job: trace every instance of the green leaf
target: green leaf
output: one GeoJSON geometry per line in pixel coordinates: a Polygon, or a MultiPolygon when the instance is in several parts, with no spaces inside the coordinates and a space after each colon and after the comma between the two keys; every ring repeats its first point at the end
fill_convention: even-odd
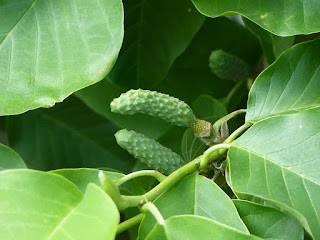
{"type": "MultiPolygon", "coordinates": [[[[93,183],[99,186],[101,186],[101,184],[98,175],[101,170],[97,169],[81,168],[77,169],[60,169],[51,171],[51,173],[59,174],[60,175],[66,178],[77,186],[83,194],[86,190],[87,186],[89,183],[93,183]]],[[[138,195],[143,194],[146,192],[137,183],[134,178],[133,180],[127,182],[119,186],[119,188],[122,194],[131,195],[138,195]]],[[[108,176],[111,180],[115,181],[125,176],[124,174],[115,172],[105,171],[104,171],[108,176]]]]}
{"type": "MultiPolygon", "coordinates": [[[[161,213],[164,219],[177,215],[190,214],[197,215],[209,218],[243,232],[248,233],[247,229],[237,213],[236,209],[231,200],[214,182],[202,176],[195,174],[183,178],[177,185],[167,191],[154,201],[154,203],[161,213]]],[[[149,212],[144,218],[140,226],[139,233],[139,239],[146,239],[148,234],[151,232],[156,222],[152,215],[149,212]]]]}
{"type": "Polygon", "coordinates": [[[76,186],[64,178],[56,174],[40,172],[32,170],[8,170],[0,172],[0,224],[1,228],[0,235],[0,239],[31,239],[35,240],[50,239],[114,239],[116,231],[117,225],[120,219],[119,212],[110,197],[94,184],[89,185],[84,195],[78,190],[76,186]]]}
{"type": "Polygon", "coordinates": [[[184,134],[182,139],[181,148],[182,156],[185,161],[188,162],[192,161],[194,159],[202,154],[208,147],[207,145],[194,135],[193,131],[191,129],[187,129],[184,134]]]}
{"type": "Polygon", "coordinates": [[[293,45],[294,37],[280,37],[273,34],[265,30],[259,26],[247,19],[243,18],[245,24],[249,30],[250,30],[256,35],[260,42],[263,51],[268,63],[270,64],[274,62],[281,54],[281,53],[289,48],[293,45]]]}
{"type": "Polygon", "coordinates": [[[228,181],[230,186],[236,193],[253,195],[268,200],[283,209],[287,209],[292,213],[295,211],[300,214],[299,219],[306,229],[312,233],[315,239],[320,239],[320,211],[318,200],[320,197],[320,162],[318,157],[320,154],[320,124],[319,120],[320,116],[320,108],[314,108],[292,114],[270,118],[259,122],[254,125],[238,139],[233,143],[228,153],[229,164],[228,175],[228,181]]]}
{"type": "Polygon", "coordinates": [[[171,126],[168,130],[157,139],[158,142],[164,146],[170,149],[174,152],[182,156],[181,148],[182,140],[185,130],[186,132],[185,128],[176,126],[171,126]]]}
{"type": "Polygon", "coordinates": [[[299,111],[312,107],[320,107],[320,66],[320,55],[317,53],[320,52],[320,40],[316,40],[314,41],[308,42],[296,45],[287,51],[276,60],[274,64],[273,64],[262,73],[254,83],[249,94],[248,109],[246,117],[246,122],[256,122],[260,120],[274,116],[282,115],[299,111]]]}
{"type": "Polygon", "coordinates": [[[176,97],[188,103],[192,103],[200,94],[207,94],[216,98],[225,97],[234,84],[233,82],[223,80],[216,77],[211,71],[209,67],[209,57],[211,52],[217,49],[221,49],[242,59],[251,65],[255,65],[259,59],[261,51],[258,39],[248,30],[236,22],[224,17],[214,19],[206,19],[203,25],[193,39],[191,43],[184,53],[175,61],[164,82],[156,86],[156,90],[176,97]]]}
{"type": "Polygon", "coordinates": [[[110,108],[110,104],[113,99],[119,97],[121,93],[126,91],[122,89],[119,86],[112,82],[107,78],[98,83],[94,85],[84,89],[74,94],[79,98],[89,107],[94,111],[117,125],[121,128],[125,128],[130,129],[143,134],[151,138],[156,139],[167,130],[170,128],[170,124],[167,123],[160,119],[149,116],[142,114],[136,114],[132,116],[127,116],[116,113],[111,112],[110,108]]]}
{"type": "Polygon", "coordinates": [[[164,221],[163,225],[157,224],[149,235],[144,239],[149,240],[156,240],[161,239],[165,240],[188,239],[200,239],[207,240],[211,239],[220,240],[230,239],[245,240],[257,240],[261,238],[250,235],[229,227],[220,223],[204,217],[189,215],[183,215],[181,216],[174,216],[164,221]]]}
{"type": "Polygon", "coordinates": [[[212,97],[208,95],[202,94],[204,95],[201,95],[193,102],[191,106],[193,111],[197,118],[205,120],[210,122],[213,123],[222,117],[228,114],[228,113],[224,105],[220,102],[212,97]]]}
{"type": "Polygon", "coordinates": [[[53,106],[56,102],[60,102],[73,92],[97,82],[105,77],[113,66],[119,52],[123,38],[123,8],[120,0],[104,0],[89,2],[84,0],[70,1],[43,1],[31,0],[23,1],[16,0],[12,1],[1,1],[0,6],[0,15],[4,17],[0,24],[0,96],[0,115],[20,114],[34,108],[53,106]]]}
{"type": "Polygon", "coordinates": [[[70,167],[108,167],[128,172],[133,164],[133,158],[117,145],[113,135],[119,129],[114,124],[99,116],[86,107],[82,102],[75,98],[71,97],[64,102],[51,109],[41,109],[29,112],[19,116],[11,117],[8,122],[8,140],[11,147],[20,154],[27,164],[36,169],[47,170],[70,167]]]}
{"type": "Polygon", "coordinates": [[[2,144],[0,144],[0,170],[10,169],[19,168],[27,168],[24,162],[18,154],[8,147],[2,144]]]}
{"type": "Polygon", "coordinates": [[[164,79],[174,61],[187,47],[196,33],[200,28],[205,18],[199,14],[190,1],[180,0],[170,1],[172,0],[148,0],[150,1],[140,0],[138,1],[124,0],[125,16],[125,36],[123,45],[120,52],[119,58],[113,70],[109,75],[111,79],[120,85],[127,88],[149,88],[164,79]]]}
{"type": "Polygon", "coordinates": [[[304,231],[301,225],[294,219],[283,212],[274,208],[246,201],[238,200],[233,200],[233,202],[237,208],[240,216],[248,228],[251,234],[258,236],[265,239],[282,240],[300,240],[304,239],[304,231]]]}
{"type": "Polygon", "coordinates": [[[271,0],[263,2],[255,0],[249,2],[245,1],[223,0],[192,0],[197,9],[204,15],[210,17],[216,17],[229,14],[240,14],[259,25],[263,28],[279,36],[286,36],[300,34],[308,34],[320,31],[320,22],[316,20],[320,11],[320,3],[312,1],[301,1],[291,0],[285,1],[271,0]]]}

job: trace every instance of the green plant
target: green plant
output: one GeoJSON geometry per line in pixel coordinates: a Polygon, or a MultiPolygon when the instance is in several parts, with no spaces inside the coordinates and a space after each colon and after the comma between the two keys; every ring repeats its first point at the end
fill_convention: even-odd
{"type": "Polygon", "coordinates": [[[140,239],[320,239],[320,121],[320,38],[320,23],[317,19],[320,4],[315,1],[253,1],[249,2],[228,0],[156,1],[102,0],[94,2],[81,0],[71,1],[14,0],[0,2],[0,142],[0,213],[0,239],[140,239]]]}

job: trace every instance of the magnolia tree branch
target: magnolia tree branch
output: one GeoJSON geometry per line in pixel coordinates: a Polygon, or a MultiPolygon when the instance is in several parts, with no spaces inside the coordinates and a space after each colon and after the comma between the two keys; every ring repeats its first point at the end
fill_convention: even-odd
{"type": "Polygon", "coordinates": [[[153,170],[140,170],[142,171],[137,171],[124,176],[124,177],[116,181],[115,182],[116,185],[119,186],[125,182],[126,182],[132,179],[137,177],[150,176],[155,178],[160,182],[161,182],[166,179],[166,176],[157,171],[153,170]]]}
{"type": "Polygon", "coordinates": [[[141,213],[137,215],[119,224],[117,230],[117,234],[119,234],[132,227],[140,223],[145,215],[144,213],[141,213]]]}
{"type": "MultiPolygon", "coordinates": [[[[134,207],[141,206],[147,202],[153,201],[164,192],[168,189],[172,187],[184,177],[196,171],[203,171],[203,172],[208,170],[208,165],[215,160],[224,154],[226,150],[230,147],[230,143],[245,130],[252,124],[246,123],[235,131],[224,143],[215,145],[206,150],[203,155],[200,156],[175,171],[166,177],[157,174],[157,180],[160,176],[160,183],[148,192],[142,195],[138,196],[127,196],[123,195],[119,196],[118,191],[116,194],[112,194],[117,198],[114,200],[119,208],[120,211],[130,207],[134,207]],[[119,201],[119,203],[116,202],[119,201]]],[[[148,172],[140,171],[140,172],[129,174],[127,180],[139,176],[143,176],[144,173],[150,173],[148,172]]],[[[113,187],[108,182],[109,187],[104,189],[110,192],[110,188],[112,190],[111,193],[115,192],[113,187]]],[[[155,171],[151,174],[154,176],[155,171]]]]}

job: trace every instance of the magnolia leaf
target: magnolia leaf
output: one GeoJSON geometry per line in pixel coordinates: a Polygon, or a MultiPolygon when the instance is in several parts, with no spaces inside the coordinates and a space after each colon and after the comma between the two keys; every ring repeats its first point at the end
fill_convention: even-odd
{"type": "Polygon", "coordinates": [[[241,200],[233,200],[233,202],[237,208],[237,209],[242,220],[243,220],[251,234],[258,236],[264,239],[283,240],[300,240],[304,239],[304,231],[301,225],[294,219],[285,213],[281,211],[274,208],[250,202],[241,200]]]}
{"type": "Polygon", "coordinates": [[[200,95],[207,94],[216,98],[220,98],[225,97],[233,86],[235,82],[227,81],[223,81],[213,74],[208,66],[210,53],[214,50],[221,49],[242,59],[252,66],[256,65],[261,55],[261,51],[258,39],[247,29],[236,22],[225,17],[213,19],[207,18],[201,28],[195,36],[189,46],[184,53],[179,56],[172,66],[164,82],[161,82],[155,89],[161,92],[167,93],[189,103],[195,100],[200,95]]]}
{"type": "Polygon", "coordinates": [[[51,239],[84,239],[114,239],[116,231],[120,218],[119,213],[115,205],[109,196],[100,188],[93,184],[89,184],[84,196],[77,188],[77,187],[66,179],[56,174],[40,172],[32,170],[8,170],[0,172],[0,224],[1,228],[0,235],[0,239],[31,239],[36,240],[51,239]]]}
{"type": "Polygon", "coordinates": [[[320,208],[318,202],[320,195],[320,161],[318,156],[320,156],[320,108],[313,108],[306,110],[291,114],[274,117],[261,121],[255,124],[237,140],[233,142],[228,152],[229,166],[227,177],[230,186],[236,193],[252,195],[265,199],[297,216],[294,212],[300,213],[299,219],[304,226],[313,236],[316,240],[320,238],[320,208]]]}
{"type": "Polygon", "coordinates": [[[57,0],[53,1],[33,0],[22,1],[16,0],[12,1],[0,1],[0,15],[4,16],[0,23],[0,115],[9,115],[22,113],[35,108],[53,106],[56,102],[60,102],[75,91],[98,82],[106,76],[114,64],[120,50],[123,38],[123,8],[120,0],[111,0],[89,1],[81,0],[69,1],[57,0]]]}
{"type": "MultiPolygon", "coordinates": [[[[194,174],[184,178],[172,188],[168,190],[154,201],[154,203],[161,213],[164,219],[177,215],[190,214],[197,215],[209,218],[226,225],[238,231],[248,233],[247,229],[237,213],[236,209],[231,200],[214,182],[202,176],[194,174]]],[[[140,226],[139,233],[139,239],[145,239],[152,230],[156,222],[152,215],[148,213],[143,220],[140,226]]]]}
{"type": "Polygon", "coordinates": [[[289,0],[285,1],[271,0],[266,1],[254,0],[249,1],[219,0],[192,0],[197,9],[203,14],[209,17],[217,17],[223,15],[240,14],[259,25],[263,28],[279,36],[286,36],[300,34],[308,34],[320,31],[320,22],[317,21],[320,10],[320,3],[313,1],[303,1],[289,0]]]}
{"type": "Polygon", "coordinates": [[[261,238],[259,238],[248,234],[229,227],[218,222],[210,219],[198,216],[188,215],[183,215],[179,216],[173,216],[163,222],[165,223],[161,224],[157,223],[150,233],[145,239],[148,240],[156,240],[161,239],[165,240],[188,239],[196,239],[209,240],[213,239],[218,240],[228,239],[247,240],[257,240],[261,238]]]}
{"type": "Polygon", "coordinates": [[[209,121],[209,122],[213,123],[222,117],[228,114],[228,113],[224,105],[220,102],[212,97],[208,95],[202,94],[204,95],[200,95],[195,101],[194,100],[191,106],[193,111],[197,118],[209,121]]]}
{"type": "Polygon", "coordinates": [[[20,154],[27,164],[34,168],[44,170],[50,170],[59,168],[90,167],[108,167],[128,172],[133,164],[133,158],[117,145],[113,135],[119,128],[109,121],[93,112],[88,108],[79,100],[70,96],[67,100],[51,109],[38,109],[18,116],[10,117],[8,121],[8,140],[11,147],[20,154]]]}
{"type": "Polygon", "coordinates": [[[18,154],[14,151],[8,147],[2,144],[0,144],[0,170],[10,169],[19,168],[27,168],[24,162],[18,154]]]}
{"type": "Polygon", "coordinates": [[[248,106],[248,110],[245,121],[254,123],[260,120],[274,116],[282,115],[304,110],[311,107],[320,107],[320,55],[316,53],[320,52],[320,40],[316,40],[314,41],[308,42],[296,45],[288,50],[283,54],[257,78],[252,87],[249,95],[248,106]]]}
{"type": "Polygon", "coordinates": [[[202,154],[208,147],[208,146],[197,137],[196,137],[191,129],[187,129],[184,134],[182,140],[181,146],[181,150],[183,158],[186,162],[190,162],[191,161],[202,154]]]}
{"type": "Polygon", "coordinates": [[[289,48],[293,45],[294,41],[294,36],[284,37],[277,36],[265,30],[256,24],[247,19],[243,18],[244,22],[248,29],[249,29],[256,35],[259,40],[264,54],[268,63],[270,64],[274,62],[281,54],[281,53],[289,48]]]}
{"type": "MultiPolygon", "coordinates": [[[[58,174],[66,178],[77,186],[81,192],[85,192],[88,184],[93,183],[99,186],[101,185],[98,175],[101,170],[97,169],[82,168],[76,169],[72,169],[61,169],[50,171],[52,173],[58,174]]],[[[140,195],[145,193],[141,186],[140,187],[135,178],[132,180],[120,185],[119,188],[122,194],[131,195],[140,195]]],[[[118,180],[125,176],[124,174],[116,172],[104,171],[105,175],[106,173],[110,179],[114,181],[118,180]]]]}
{"type": "Polygon", "coordinates": [[[134,1],[128,0],[124,0],[125,18],[125,38],[116,64],[108,77],[121,86],[128,88],[149,88],[155,84],[161,82],[165,77],[174,61],[187,47],[194,36],[200,28],[205,18],[196,10],[190,1],[180,0],[170,1],[172,0],[147,0],[149,1],[142,0],[134,1]]]}

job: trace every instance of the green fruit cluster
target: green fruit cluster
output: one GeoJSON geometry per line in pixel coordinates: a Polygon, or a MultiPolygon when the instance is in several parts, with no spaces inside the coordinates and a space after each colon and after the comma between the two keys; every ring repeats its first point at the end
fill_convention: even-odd
{"type": "Polygon", "coordinates": [[[169,174],[185,164],[182,158],[171,150],[163,146],[159,143],[152,139],[150,139],[143,135],[135,132],[122,129],[115,134],[116,139],[118,144],[125,149],[137,159],[142,162],[147,164],[149,167],[165,174],[169,174]]]}
{"type": "Polygon", "coordinates": [[[244,61],[236,56],[230,54],[222,50],[216,50],[211,53],[211,54],[209,58],[209,68],[210,66],[212,72],[218,77],[225,80],[238,81],[244,80],[250,77],[250,66],[244,61]]]}
{"type": "Polygon", "coordinates": [[[160,93],[153,91],[139,89],[137,90],[131,90],[127,92],[122,94],[117,98],[112,101],[110,105],[113,112],[132,115],[136,113],[141,113],[150,115],[156,117],[158,117],[175,125],[188,127],[197,120],[191,109],[186,103],[178,99],[165,94],[160,93]]]}

